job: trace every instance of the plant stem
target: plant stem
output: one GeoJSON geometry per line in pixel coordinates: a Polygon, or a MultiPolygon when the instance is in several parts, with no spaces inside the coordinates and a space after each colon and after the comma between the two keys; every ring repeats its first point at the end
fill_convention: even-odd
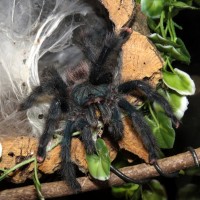
{"type": "Polygon", "coordinates": [[[33,179],[34,183],[38,196],[40,200],[44,200],[44,198],[41,192],[41,184],[38,177],[37,166],[37,161],[35,158],[34,163],[34,175],[33,179]]]}
{"type": "Polygon", "coordinates": [[[33,161],[37,158],[33,157],[20,163],[16,165],[8,170],[3,171],[5,172],[0,176],[0,181],[1,181],[5,178],[6,178],[7,175],[17,169],[29,163],[33,162],[33,161]]]}
{"type": "Polygon", "coordinates": [[[165,13],[166,12],[162,11],[159,24],[161,33],[164,39],[165,37],[166,39],[166,36],[164,28],[164,23],[165,13]]]}
{"type": "Polygon", "coordinates": [[[159,125],[159,123],[156,117],[150,104],[149,102],[148,105],[148,106],[151,114],[153,118],[157,125],[159,125]]]}
{"type": "Polygon", "coordinates": [[[174,27],[174,23],[172,17],[172,11],[173,7],[171,6],[170,5],[169,10],[168,21],[167,26],[169,26],[169,30],[171,39],[171,41],[176,42],[177,37],[176,36],[175,28],[174,27]]]}
{"type": "Polygon", "coordinates": [[[170,70],[174,73],[175,73],[173,66],[172,66],[168,56],[166,56],[166,61],[165,59],[166,63],[166,66],[169,66],[170,70]]]}

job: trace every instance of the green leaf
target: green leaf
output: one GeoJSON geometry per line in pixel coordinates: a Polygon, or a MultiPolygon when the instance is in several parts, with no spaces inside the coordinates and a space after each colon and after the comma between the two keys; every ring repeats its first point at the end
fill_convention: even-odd
{"type": "Polygon", "coordinates": [[[187,9],[191,9],[198,10],[198,8],[191,6],[185,3],[180,1],[175,1],[177,2],[171,2],[170,5],[176,7],[174,8],[187,9]]]}
{"type": "Polygon", "coordinates": [[[156,33],[154,33],[149,36],[149,37],[155,44],[160,51],[163,52],[169,56],[178,60],[187,63],[185,64],[189,64],[190,62],[190,55],[183,41],[179,38],[177,38],[176,42],[171,41],[170,39],[166,39],[164,38],[160,35],[156,33]]]}
{"type": "MultiPolygon", "coordinates": [[[[158,92],[160,94],[167,100],[173,109],[174,115],[179,119],[181,119],[184,115],[184,114],[188,107],[189,102],[186,96],[183,96],[172,90],[168,91],[165,91],[161,89],[159,89],[158,92]]],[[[156,111],[160,111],[164,112],[163,108],[157,103],[155,101],[153,104],[155,112],[156,111]]]]}
{"type": "Polygon", "coordinates": [[[103,156],[108,156],[109,154],[107,147],[103,139],[98,138],[96,142],[96,148],[98,155],[103,156]]]}
{"type": "Polygon", "coordinates": [[[174,47],[179,48],[182,46],[174,42],[169,39],[169,40],[164,38],[160,35],[156,33],[154,33],[149,36],[149,37],[154,43],[159,44],[166,45],[170,45],[174,47]]]}
{"type": "Polygon", "coordinates": [[[141,0],[141,9],[144,14],[151,18],[159,18],[161,14],[161,13],[163,10],[165,1],[163,0],[155,0],[151,1],[147,0],[141,0]]]}
{"type": "Polygon", "coordinates": [[[175,92],[171,91],[172,92],[168,92],[168,100],[172,107],[174,111],[174,115],[179,119],[181,119],[184,115],[184,114],[188,107],[189,102],[186,96],[182,96],[175,92]]]}
{"type": "Polygon", "coordinates": [[[165,190],[163,186],[156,180],[152,180],[149,184],[149,185],[151,189],[152,190],[143,190],[142,195],[142,199],[145,200],[167,200],[167,198],[165,190]]]}
{"type": "Polygon", "coordinates": [[[110,175],[110,165],[111,163],[108,150],[105,143],[102,139],[98,138],[96,142],[96,147],[97,155],[95,154],[90,155],[88,154],[87,153],[86,158],[88,165],[88,169],[91,175],[92,176],[96,179],[101,180],[105,180],[109,179],[110,175]]]}
{"type": "Polygon", "coordinates": [[[170,57],[182,62],[187,63],[185,64],[189,64],[190,62],[190,57],[186,54],[184,52],[181,48],[175,48],[174,46],[168,45],[164,45],[156,43],[155,44],[159,51],[163,52],[164,53],[170,57]]]}
{"type": "Polygon", "coordinates": [[[180,52],[183,53],[189,60],[189,64],[190,62],[190,55],[183,41],[179,38],[177,38],[176,42],[180,47],[181,45],[180,52]]]}
{"type": "Polygon", "coordinates": [[[154,117],[150,118],[146,116],[145,117],[146,120],[151,128],[152,132],[155,137],[159,147],[161,148],[168,149],[173,147],[175,139],[175,132],[172,126],[172,123],[169,117],[166,116],[165,113],[161,112],[155,112],[154,115],[154,117]]]}
{"type": "Polygon", "coordinates": [[[140,186],[137,184],[131,183],[127,183],[122,186],[118,187],[112,187],[112,192],[113,196],[117,197],[118,198],[124,198],[125,196],[125,199],[131,199],[138,200],[140,196],[140,186]]]}
{"type": "Polygon", "coordinates": [[[184,72],[176,68],[174,69],[174,73],[166,71],[163,71],[163,80],[166,85],[170,88],[174,90],[180,94],[183,95],[193,95],[195,92],[195,86],[194,82],[187,73],[184,72]]]}

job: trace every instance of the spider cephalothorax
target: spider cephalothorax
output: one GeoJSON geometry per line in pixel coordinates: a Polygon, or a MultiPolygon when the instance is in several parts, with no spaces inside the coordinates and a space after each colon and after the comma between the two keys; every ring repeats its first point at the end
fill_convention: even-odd
{"type": "MultiPolygon", "coordinates": [[[[82,141],[88,154],[95,153],[95,145],[92,136],[91,129],[96,127],[99,119],[107,128],[107,134],[116,142],[120,140],[123,136],[123,124],[121,118],[121,113],[125,112],[132,121],[133,126],[140,136],[145,146],[149,153],[149,160],[152,164],[156,162],[157,156],[157,145],[149,127],[140,112],[131,104],[126,100],[125,96],[136,90],[140,91],[151,101],[155,101],[161,105],[174,124],[178,123],[168,102],[151,87],[145,82],[141,80],[131,80],[120,84],[120,72],[121,66],[120,57],[122,45],[127,41],[131,32],[131,28],[123,28],[118,35],[110,30],[105,32],[101,40],[97,42],[97,46],[95,46],[95,41],[91,38],[91,31],[81,31],[82,34],[77,43],[84,55],[82,60],[78,65],[71,67],[67,66],[62,77],[54,67],[49,67],[45,69],[47,76],[43,82],[37,87],[32,92],[21,105],[20,109],[25,110],[29,108],[36,102],[38,97],[47,93],[53,96],[46,121],[43,133],[40,139],[37,156],[40,162],[44,160],[46,155],[46,149],[47,145],[51,139],[55,129],[59,121],[61,114],[65,114],[65,119],[66,123],[63,136],[62,147],[61,153],[63,174],[68,184],[74,189],[81,188],[76,180],[74,167],[70,157],[70,148],[72,133],[76,131],[80,131],[82,141]]],[[[92,29],[92,33],[95,33],[95,29],[92,29]]],[[[75,34],[79,35],[80,31],[75,34]]]]}

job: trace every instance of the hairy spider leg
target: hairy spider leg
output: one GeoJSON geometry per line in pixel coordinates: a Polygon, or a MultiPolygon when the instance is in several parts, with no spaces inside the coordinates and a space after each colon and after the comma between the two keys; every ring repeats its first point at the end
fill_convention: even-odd
{"type": "Polygon", "coordinates": [[[89,105],[86,111],[86,118],[91,127],[97,127],[98,123],[98,119],[96,113],[96,108],[95,104],[90,104],[90,107],[89,105]]]}
{"type": "Polygon", "coordinates": [[[48,67],[44,72],[49,74],[51,79],[50,80],[48,79],[45,83],[43,80],[42,84],[33,89],[33,90],[30,94],[25,100],[25,101],[20,104],[19,110],[26,110],[32,107],[35,102],[36,104],[37,98],[43,95],[48,94],[52,95],[53,94],[59,96],[61,102],[63,102],[62,107],[62,109],[65,113],[67,109],[67,105],[63,99],[67,98],[66,91],[67,86],[64,82],[56,70],[52,67],[48,67]]]}
{"type": "Polygon", "coordinates": [[[76,175],[74,165],[71,160],[71,145],[72,133],[76,131],[80,131],[81,133],[81,138],[84,145],[87,153],[89,154],[93,154],[96,151],[94,142],[92,138],[92,135],[89,124],[87,121],[81,118],[74,122],[70,121],[67,122],[66,127],[64,132],[64,136],[61,147],[62,148],[61,153],[62,165],[62,173],[66,181],[70,186],[73,189],[78,192],[78,191],[82,190],[81,189],[80,185],[76,179],[76,175]]]}
{"type": "Polygon", "coordinates": [[[56,98],[54,98],[51,103],[48,114],[45,124],[44,130],[43,133],[40,138],[39,143],[37,154],[37,158],[38,162],[42,162],[45,159],[46,155],[46,148],[48,144],[52,138],[53,135],[56,128],[56,126],[58,122],[58,120],[61,114],[61,105],[60,101],[56,98]]]}
{"type": "MultiPolygon", "coordinates": [[[[140,89],[148,98],[148,99],[152,101],[156,101],[158,103],[163,107],[166,113],[171,119],[173,124],[177,127],[179,123],[178,119],[174,116],[172,109],[170,105],[165,98],[152,89],[153,88],[143,81],[139,80],[133,80],[124,83],[118,86],[118,91],[125,94],[129,93],[134,90],[140,89]]],[[[177,173],[165,174],[159,166],[157,162],[157,160],[155,156],[156,155],[154,152],[152,157],[151,155],[151,151],[154,146],[155,144],[156,146],[155,140],[152,147],[148,146],[149,145],[146,146],[145,141],[147,139],[144,139],[144,141],[143,141],[147,149],[148,151],[149,149],[150,157],[150,163],[153,164],[153,165],[159,174],[166,177],[173,177],[177,176],[177,173]]],[[[152,134],[150,128],[148,127],[149,130],[146,132],[149,136],[149,139],[152,138],[152,134]]],[[[145,124],[147,123],[143,120],[145,123],[145,124]]],[[[143,135],[140,136],[143,137],[143,135]]]]}
{"type": "Polygon", "coordinates": [[[66,112],[68,109],[68,105],[66,99],[67,96],[66,93],[67,86],[62,79],[58,73],[53,67],[49,67],[48,69],[44,70],[44,73],[48,74],[48,78],[52,78],[41,85],[36,87],[20,106],[20,110],[25,110],[31,107],[37,100],[39,96],[49,93],[51,93],[55,96],[51,103],[48,113],[48,114],[44,129],[42,136],[40,137],[37,155],[38,162],[42,162],[45,158],[46,154],[46,148],[53,134],[60,116],[61,112],[66,112]]]}
{"type": "Polygon", "coordinates": [[[33,90],[30,94],[25,100],[25,101],[20,104],[19,111],[26,110],[32,107],[35,102],[37,101],[38,97],[40,97],[40,96],[45,94],[47,90],[45,89],[50,87],[48,86],[53,84],[49,83],[46,83],[46,84],[42,86],[38,86],[35,88],[33,90]]]}
{"type": "MultiPolygon", "coordinates": [[[[96,62],[93,63],[90,73],[89,78],[89,80],[92,84],[97,85],[104,84],[104,83],[108,84],[108,83],[112,82],[112,73],[105,73],[104,70],[104,64],[107,58],[111,51],[113,45],[107,45],[110,44],[105,42],[100,53],[99,57],[98,57],[96,62]],[[103,76],[102,74],[103,71],[103,76]]],[[[115,43],[118,41],[115,39],[116,40],[115,43]]]]}
{"type": "Polygon", "coordinates": [[[112,115],[111,110],[106,103],[97,103],[97,108],[99,109],[102,119],[102,120],[104,124],[108,124],[110,122],[111,116],[112,115]]]}
{"type": "Polygon", "coordinates": [[[81,191],[81,187],[77,180],[76,179],[76,174],[74,165],[71,160],[71,142],[73,130],[73,126],[74,122],[70,121],[67,121],[62,142],[61,145],[61,158],[62,174],[65,180],[73,190],[78,192],[81,191]]]}
{"type": "Polygon", "coordinates": [[[126,111],[130,118],[131,118],[133,126],[137,132],[140,136],[142,140],[144,145],[148,151],[149,153],[149,160],[152,165],[157,159],[157,152],[158,148],[155,140],[152,134],[151,130],[144,119],[141,113],[134,108],[128,101],[124,99],[120,99],[118,103],[119,107],[126,111]]]}
{"type": "Polygon", "coordinates": [[[103,46],[98,58],[97,59],[92,65],[91,71],[89,76],[89,80],[92,84],[97,85],[104,84],[108,84],[112,82],[113,80],[113,70],[112,68],[108,70],[107,67],[109,61],[115,68],[117,64],[118,63],[113,64],[114,60],[115,59],[112,59],[117,57],[115,56],[120,54],[122,45],[126,42],[131,33],[129,28],[124,28],[118,36],[111,32],[107,33],[103,46]]]}
{"type": "Polygon", "coordinates": [[[81,133],[81,138],[86,150],[86,152],[87,154],[91,154],[95,153],[96,150],[94,140],[93,142],[92,133],[90,127],[90,125],[85,119],[81,118],[79,119],[74,123],[74,127],[73,129],[77,131],[80,131],[81,133]]]}
{"type": "Polygon", "coordinates": [[[121,118],[121,114],[119,109],[118,106],[115,105],[113,109],[112,107],[112,114],[110,122],[108,128],[108,130],[111,136],[115,141],[119,141],[122,138],[123,134],[123,124],[121,118]]]}
{"type": "Polygon", "coordinates": [[[133,81],[128,81],[119,85],[118,90],[119,92],[124,94],[128,94],[134,90],[140,90],[147,96],[150,101],[154,101],[161,105],[165,111],[167,115],[171,118],[172,122],[175,126],[176,127],[178,127],[179,123],[178,119],[177,119],[173,113],[173,111],[170,105],[166,99],[161,95],[156,92],[152,87],[143,81],[139,80],[131,80],[133,81]]]}

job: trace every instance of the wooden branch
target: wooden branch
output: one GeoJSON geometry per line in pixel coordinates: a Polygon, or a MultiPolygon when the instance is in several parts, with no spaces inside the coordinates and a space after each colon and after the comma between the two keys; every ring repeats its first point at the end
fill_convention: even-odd
{"type": "MultiPolygon", "coordinates": [[[[195,163],[192,156],[190,152],[187,152],[159,160],[158,163],[165,173],[169,173],[195,166],[195,163]]],[[[33,185],[19,188],[5,190],[0,192],[0,200],[24,200],[26,199],[33,200],[37,199],[37,194],[35,189],[33,185]]],[[[112,186],[118,186],[124,183],[120,178],[113,174],[112,173],[110,179],[107,181],[91,181],[88,177],[84,177],[78,178],[78,180],[82,187],[82,192],[90,191],[92,190],[96,190],[112,186]]],[[[45,198],[52,198],[65,196],[75,194],[62,180],[57,182],[45,183],[42,184],[42,193],[45,198]]],[[[143,179],[155,177],[159,175],[153,166],[146,164],[140,164],[135,166],[127,167],[120,169],[123,173],[130,177],[134,179],[143,179]]],[[[199,162],[200,160],[200,148],[195,149],[199,162]]]]}

